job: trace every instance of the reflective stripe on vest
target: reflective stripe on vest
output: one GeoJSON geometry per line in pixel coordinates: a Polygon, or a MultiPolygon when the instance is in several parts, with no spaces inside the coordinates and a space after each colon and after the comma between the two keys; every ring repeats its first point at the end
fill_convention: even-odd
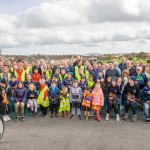
{"type": "Polygon", "coordinates": [[[49,105],[49,100],[47,95],[46,100],[44,100],[44,94],[48,89],[48,87],[46,85],[39,94],[37,99],[37,103],[43,106],[44,107],[48,107],[49,105]]]}
{"type": "Polygon", "coordinates": [[[23,83],[25,80],[25,70],[23,68],[22,73],[20,78],[17,70],[14,71],[14,75],[15,74],[17,80],[20,81],[20,79],[23,83]]]}

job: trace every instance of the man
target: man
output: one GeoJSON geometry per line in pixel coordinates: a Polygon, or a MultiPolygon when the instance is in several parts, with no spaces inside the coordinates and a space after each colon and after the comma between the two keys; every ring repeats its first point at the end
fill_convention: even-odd
{"type": "Polygon", "coordinates": [[[2,78],[0,79],[5,78],[6,82],[9,82],[11,78],[11,73],[9,73],[9,69],[7,65],[4,65],[4,68],[2,73],[0,73],[0,78],[2,78]]]}
{"type": "Polygon", "coordinates": [[[24,87],[28,90],[30,82],[31,83],[36,84],[32,81],[32,77],[29,73],[26,77],[26,79],[24,83],[24,87]]]}
{"type": "Polygon", "coordinates": [[[148,80],[148,79],[145,73],[142,73],[142,68],[141,67],[137,67],[136,69],[136,73],[132,76],[134,76],[136,81],[139,86],[140,89],[142,89],[146,84],[148,80]]]}
{"type": "Polygon", "coordinates": [[[94,76],[93,77],[93,81],[95,82],[100,73],[100,71],[103,75],[102,69],[98,68],[98,64],[96,63],[93,64],[93,68],[90,72],[90,75],[94,76]]]}
{"type": "Polygon", "coordinates": [[[128,60],[126,64],[126,67],[125,70],[126,68],[129,72],[129,76],[134,76],[132,75],[136,73],[136,69],[132,66],[132,64],[130,60],[128,60]]]}
{"type": "Polygon", "coordinates": [[[121,62],[118,67],[119,67],[122,72],[126,67],[126,59],[127,58],[123,57],[121,58],[121,62]]]}
{"type": "Polygon", "coordinates": [[[114,65],[111,61],[109,64],[109,69],[106,70],[105,75],[105,81],[107,81],[107,78],[110,77],[119,77],[120,76],[118,70],[114,68],[114,65]]]}
{"type": "Polygon", "coordinates": [[[121,70],[118,66],[118,62],[114,62],[114,68],[118,71],[120,76],[121,76],[121,70]]]}
{"type": "Polygon", "coordinates": [[[76,60],[73,64],[73,67],[77,66],[79,61],[81,60],[81,57],[80,56],[76,56],[76,60]]]}
{"type": "Polygon", "coordinates": [[[18,68],[14,70],[14,74],[16,77],[17,81],[21,81],[24,82],[25,81],[25,77],[26,73],[23,67],[23,63],[20,59],[18,62],[18,68]]]}
{"type": "Polygon", "coordinates": [[[82,64],[82,60],[80,60],[79,59],[78,64],[76,67],[75,65],[74,76],[77,80],[78,79],[80,75],[79,74],[79,70],[81,69],[83,74],[85,74],[85,68],[82,64]]]}
{"type": "Polygon", "coordinates": [[[24,61],[23,66],[26,73],[27,74],[32,73],[32,72],[31,65],[30,67],[27,61],[24,61]]]}

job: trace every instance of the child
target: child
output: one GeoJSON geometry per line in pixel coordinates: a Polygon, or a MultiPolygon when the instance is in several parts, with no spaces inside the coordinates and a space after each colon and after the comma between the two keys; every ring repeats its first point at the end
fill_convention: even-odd
{"type": "Polygon", "coordinates": [[[119,113],[118,104],[117,106],[117,101],[120,96],[121,93],[118,85],[117,84],[117,80],[114,76],[114,78],[112,78],[111,85],[107,87],[107,95],[108,93],[107,97],[108,95],[107,102],[107,108],[106,121],[110,120],[109,119],[109,115],[113,106],[114,110],[114,111],[116,115],[116,121],[120,121],[119,113]]]}
{"type": "Polygon", "coordinates": [[[59,112],[62,113],[62,117],[63,119],[66,115],[66,118],[68,116],[68,112],[70,112],[70,104],[69,97],[68,88],[67,87],[63,87],[60,95],[60,105],[59,112]]]}
{"type": "Polygon", "coordinates": [[[102,106],[104,105],[104,98],[103,93],[101,88],[100,83],[95,83],[94,88],[92,92],[93,96],[92,104],[92,108],[95,112],[96,110],[96,118],[95,118],[99,123],[100,121],[100,113],[99,115],[102,106]]]}
{"type": "Polygon", "coordinates": [[[37,115],[37,102],[36,101],[37,97],[37,93],[35,89],[35,87],[33,83],[30,83],[29,85],[29,89],[27,93],[27,101],[28,99],[27,107],[31,109],[32,113],[32,115],[38,116],[37,115]]]}
{"type": "Polygon", "coordinates": [[[93,78],[92,74],[91,76],[90,74],[89,81],[88,79],[87,83],[90,88],[93,88],[94,83],[93,78]]]}
{"type": "Polygon", "coordinates": [[[32,75],[32,81],[35,82],[35,85],[38,86],[39,80],[40,82],[41,76],[39,72],[38,73],[38,68],[36,67],[35,66],[34,71],[32,75]]]}
{"type": "Polygon", "coordinates": [[[147,83],[147,86],[144,87],[142,91],[142,98],[144,105],[144,111],[146,119],[147,122],[150,123],[150,79],[147,83]]]}
{"type": "Polygon", "coordinates": [[[25,87],[24,87],[22,82],[20,82],[22,81],[18,82],[18,86],[17,87],[14,91],[13,95],[15,103],[15,110],[16,116],[15,121],[16,123],[19,119],[19,107],[21,111],[21,121],[24,121],[24,107],[26,100],[27,96],[27,92],[25,87]]]}
{"type": "Polygon", "coordinates": [[[82,74],[81,79],[78,85],[82,90],[83,93],[86,86],[87,86],[86,77],[87,76],[83,75],[82,74]]]}
{"type": "Polygon", "coordinates": [[[70,101],[72,104],[72,108],[71,113],[72,113],[70,117],[70,119],[76,118],[75,117],[75,113],[77,109],[77,111],[78,119],[81,120],[81,113],[80,106],[82,99],[82,91],[80,87],[78,87],[78,81],[76,80],[74,80],[73,85],[73,87],[71,87],[70,92],[70,101]]]}
{"type": "Polygon", "coordinates": [[[43,118],[45,118],[49,115],[47,115],[47,110],[49,106],[48,92],[48,88],[45,82],[45,78],[41,78],[40,80],[40,84],[39,93],[37,100],[37,104],[39,104],[41,109],[42,113],[40,116],[43,118]]]}
{"type": "Polygon", "coordinates": [[[1,81],[0,96],[1,96],[0,100],[1,99],[0,105],[2,109],[3,119],[3,121],[10,121],[11,119],[9,116],[10,105],[10,101],[9,103],[10,99],[11,95],[12,97],[12,92],[11,87],[9,87],[4,77],[1,81]]]}
{"type": "Polygon", "coordinates": [[[60,94],[60,90],[57,88],[56,83],[57,85],[56,81],[52,81],[51,85],[49,89],[49,95],[48,93],[49,96],[50,104],[51,118],[53,118],[54,112],[55,110],[55,117],[59,118],[58,117],[58,113],[59,105],[60,94]]]}
{"type": "Polygon", "coordinates": [[[90,110],[93,97],[93,95],[89,92],[91,91],[90,87],[86,87],[83,95],[84,98],[83,99],[82,105],[84,112],[84,116],[88,121],[88,117],[90,116],[90,110]]]}

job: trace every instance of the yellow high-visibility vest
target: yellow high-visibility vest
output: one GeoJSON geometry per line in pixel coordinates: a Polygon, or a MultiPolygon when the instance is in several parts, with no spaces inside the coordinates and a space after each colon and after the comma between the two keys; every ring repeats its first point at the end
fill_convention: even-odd
{"type": "Polygon", "coordinates": [[[46,78],[51,79],[52,77],[52,70],[48,70],[50,71],[46,71],[46,78]]]}
{"type": "MultiPolygon", "coordinates": [[[[9,82],[11,79],[11,73],[10,74],[9,72],[7,76],[9,82]]],[[[1,79],[4,78],[4,73],[1,73],[0,76],[1,79]]]]}
{"type": "Polygon", "coordinates": [[[44,107],[48,107],[49,105],[49,99],[47,95],[46,100],[44,100],[44,94],[48,89],[48,88],[46,85],[45,88],[43,88],[41,92],[39,94],[37,100],[37,104],[42,105],[44,107]]]}
{"type": "Polygon", "coordinates": [[[84,72],[84,66],[80,66],[79,68],[79,66],[75,66],[75,77],[76,79],[80,78],[79,75],[80,77],[79,73],[79,69],[82,69],[83,74],[84,72]]]}
{"type": "Polygon", "coordinates": [[[27,75],[28,74],[29,74],[32,68],[31,66],[27,66],[27,67],[28,68],[24,69],[27,75]]]}
{"type": "Polygon", "coordinates": [[[25,75],[26,73],[24,69],[23,70],[21,76],[21,81],[19,78],[19,76],[17,70],[14,71],[14,73],[16,77],[17,80],[20,81],[25,82],[23,81],[25,81],[25,75]]]}

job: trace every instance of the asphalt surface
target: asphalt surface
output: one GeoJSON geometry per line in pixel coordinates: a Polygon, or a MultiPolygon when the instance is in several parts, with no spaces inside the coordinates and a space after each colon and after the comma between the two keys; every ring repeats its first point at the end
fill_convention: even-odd
{"type": "Polygon", "coordinates": [[[44,119],[40,118],[28,117],[25,122],[20,122],[20,121],[16,123],[12,121],[5,123],[5,133],[3,138],[0,142],[0,150],[150,150],[150,124],[147,123],[139,119],[135,124],[129,121],[125,122],[124,121],[116,122],[113,117],[109,122],[105,121],[103,116],[101,123],[96,122],[94,119],[89,121],[76,119],[72,120],[59,118],[55,118],[51,119],[50,117],[44,119]]]}

